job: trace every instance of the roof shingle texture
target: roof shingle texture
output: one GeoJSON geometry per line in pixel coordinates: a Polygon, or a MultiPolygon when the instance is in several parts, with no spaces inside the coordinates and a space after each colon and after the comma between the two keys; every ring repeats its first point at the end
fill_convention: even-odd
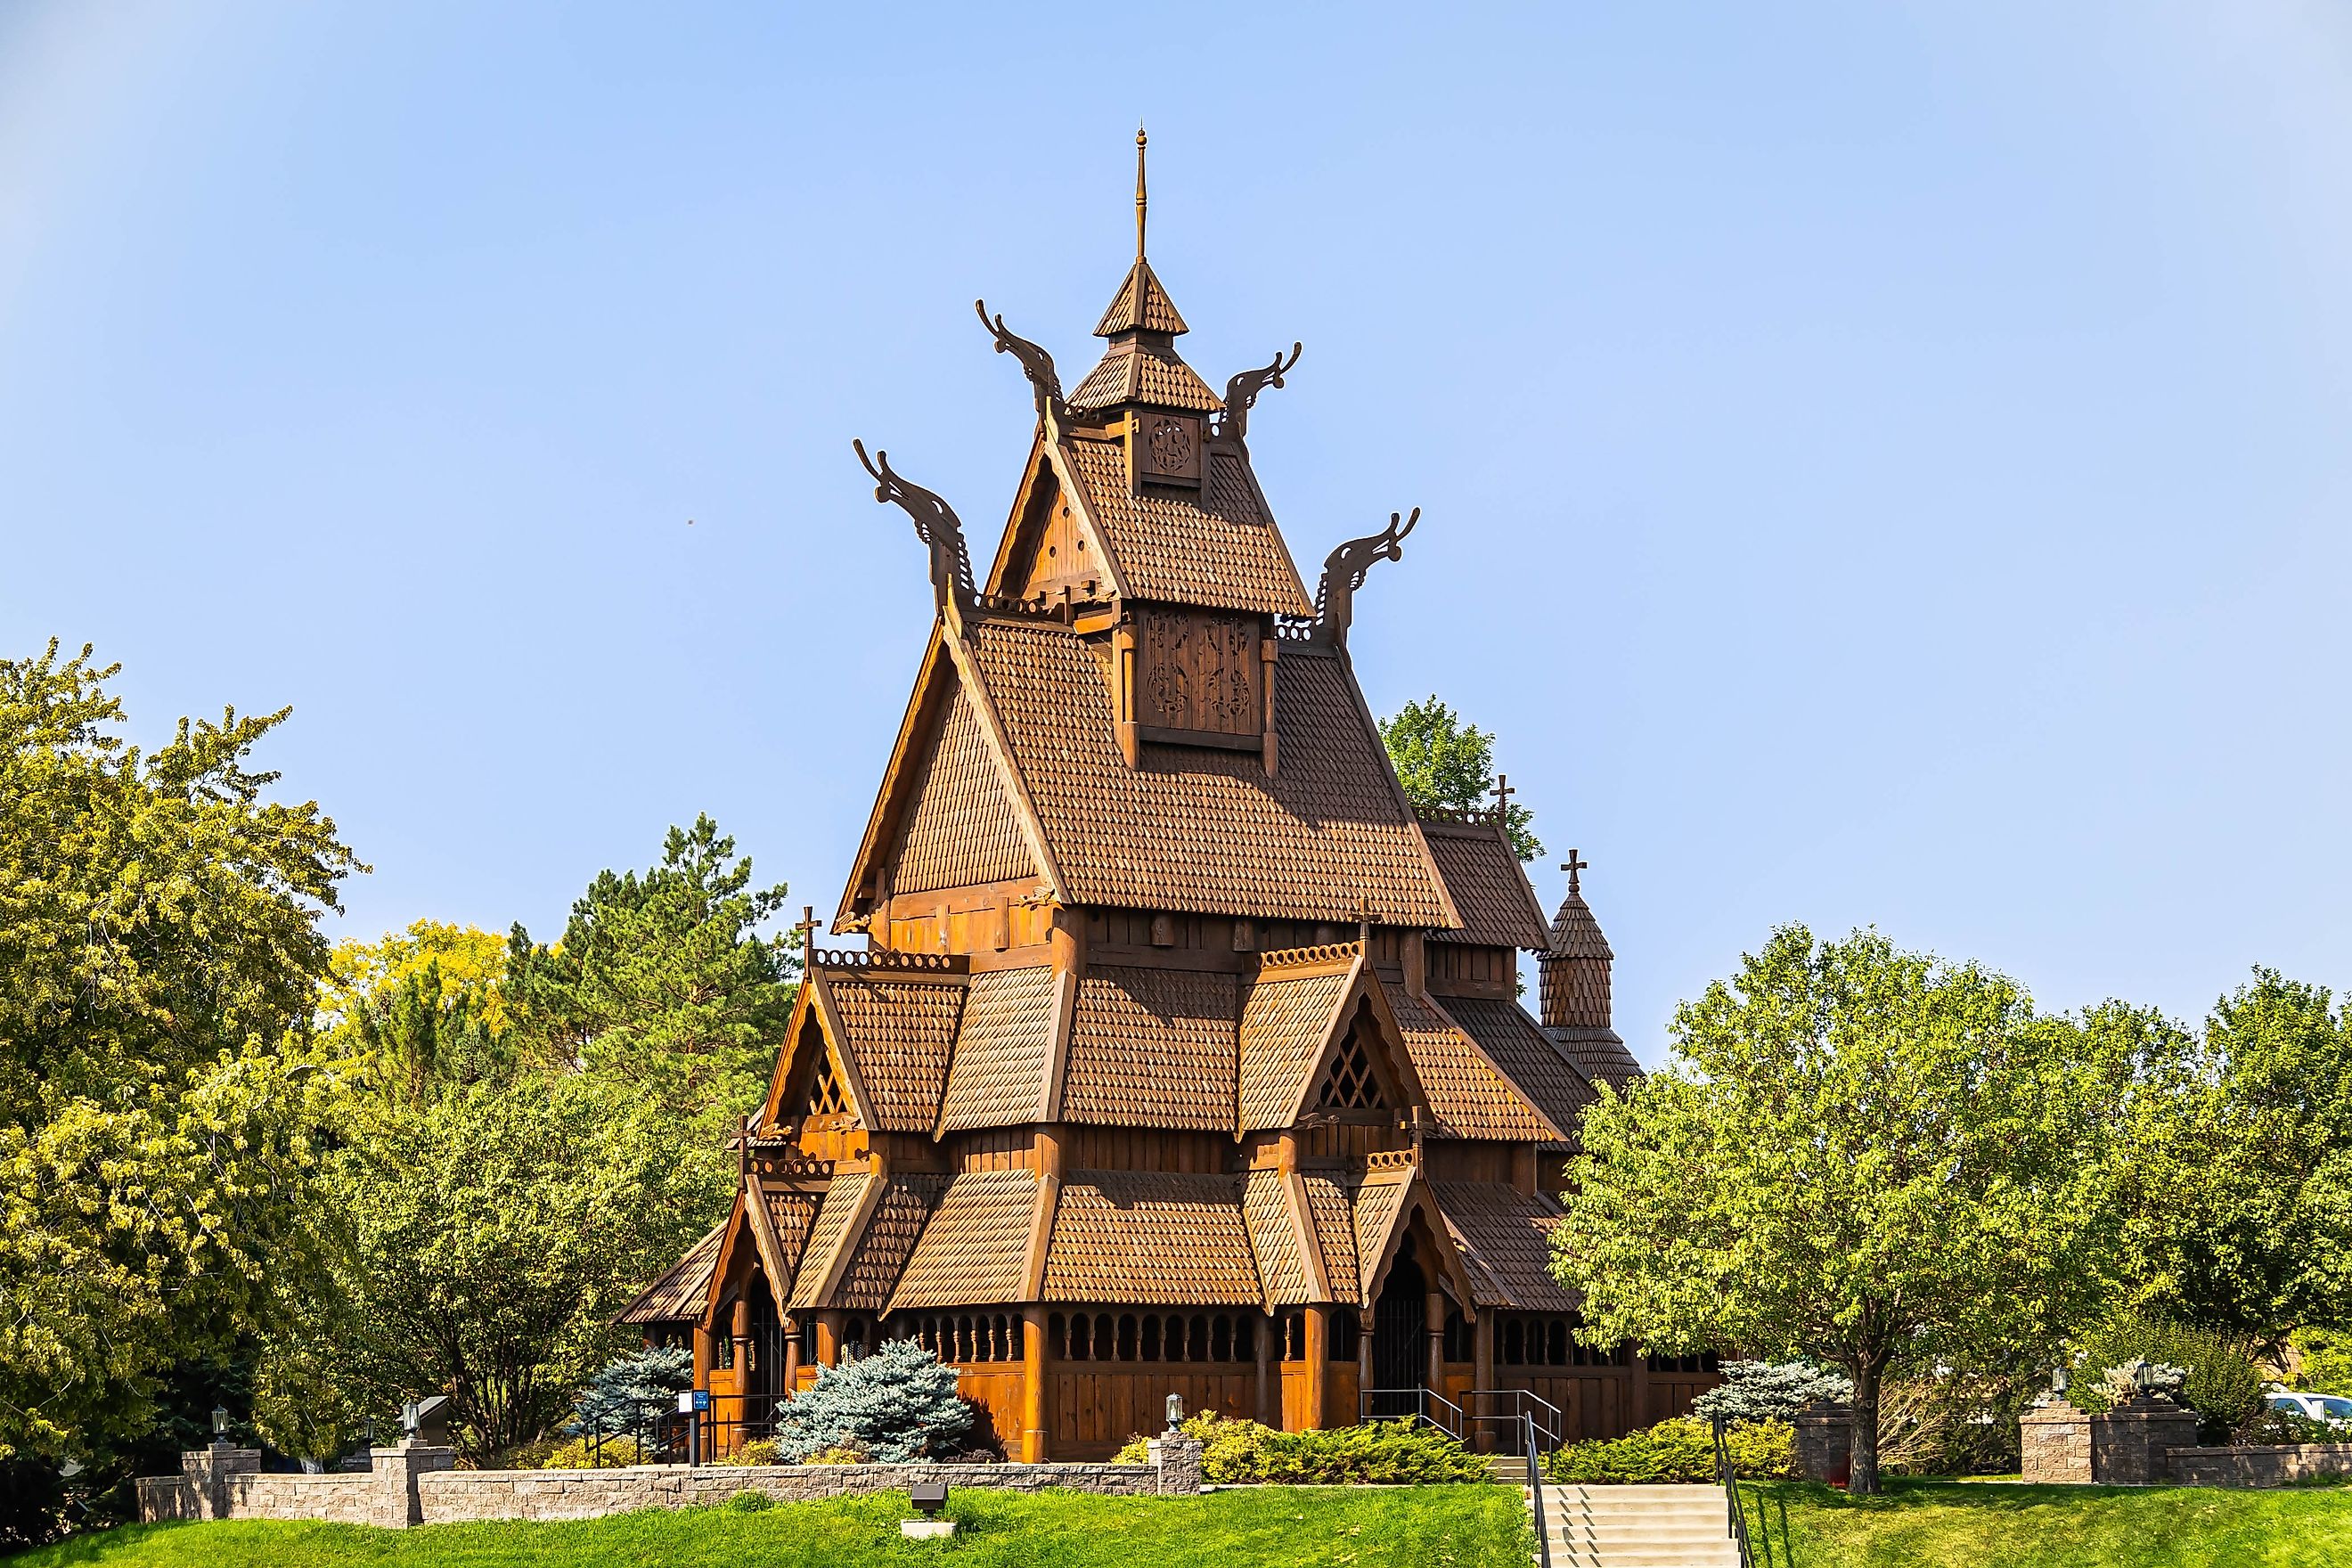
{"type": "Polygon", "coordinates": [[[771,1288],[780,1295],[786,1294],[802,1270],[802,1260],[824,1194],[794,1188],[763,1187],[765,1206],[780,1247],[779,1267],[789,1276],[785,1279],[771,1281],[771,1288]]]}
{"type": "Polygon", "coordinates": [[[1256,1169],[1244,1177],[1244,1216],[1268,1305],[1278,1306],[1303,1304],[1309,1299],[1308,1285],[1300,1249],[1301,1243],[1290,1207],[1287,1180],[1280,1172],[1256,1169]]]}
{"type": "Polygon", "coordinates": [[[1643,1069],[1612,1028],[1547,1027],[1546,1034],[1555,1041],[1591,1082],[1597,1084],[1605,1081],[1614,1086],[1621,1094],[1643,1075],[1643,1069]]]}
{"type": "MultiPolygon", "coordinates": [[[[1367,1292],[1374,1282],[1374,1274],[1390,1236],[1402,1212],[1411,1184],[1403,1181],[1364,1182],[1354,1194],[1353,1214],[1359,1289],[1367,1292]]],[[[1359,1301],[1360,1305],[1370,1305],[1369,1299],[1359,1301]]]]}
{"type": "Polygon", "coordinates": [[[789,1294],[788,1308],[796,1309],[819,1305],[816,1293],[849,1237],[851,1218],[872,1177],[870,1171],[835,1171],[818,1209],[804,1256],[789,1294]]]}
{"type": "Polygon", "coordinates": [[[912,804],[907,812],[891,867],[893,889],[901,892],[920,892],[1034,877],[1038,868],[969,697],[959,685],[939,726],[933,747],[923,753],[911,785],[912,804]]]}
{"type": "Polygon", "coordinates": [[[1243,1214],[1240,1180],[1228,1174],[1089,1171],[1066,1180],[1061,1190],[1045,1269],[1044,1297],[1051,1301],[1193,1305],[1262,1304],[1265,1295],[1243,1214]]]}
{"type": "Polygon", "coordinates": [[[938,1122],[940,1131],[1016,1124],[1037,1121],[1055,1026],[1055,971],[1048,965],[981,973],[971,976],[938,1122]]]}
{"type": "Polygon", "coordinates": [[[1035,1172],[1024,1169],[962,1173],[952,1177],[916,1244],[891,1300],[890,1311],[917,1308],[995,1304],[1019,1300],[1024,1289],[1024,1270],[1037,1187],[1035,1172]]]}
{"type": "Polygon", "coordinates": [[[879,1131],[929,1132],[937,1120],[964,999],[963,984],[875,976],[860,970],[826,971],[824,983],[846,1037],[845,1049],[874,1110],[879,1131]]]}
{"type": "Polygon", "coordinates": [[[1520,861],[1498,830],[1488,827],[1423,820],[1423,828],[1431,851],[1464,923],[1461,931],[1435,932],[1433,940],[1465,944],[1519,948],[1540,952],[1549,947],[1550,935],[1520,861]]]}
{"type": "Polygon", "coordinates": [[[727,1226],[723,1221],[699,1238],[671,1268],[647,1285],[614,1321],[625,1324],[685,1321],[699,1318],[706,1303],[710,1278],[715,1268],[727,1226]]]}
{"type": "Polygon", "coordinates": [[[1263,976],[1253,983],[1244,1002],[1240,1028],[1240,1128],[1247,1131],[1286,1126],[1306,1089],[1306,1079],[1333,1027],[1335,1009],[1353,981],[1352,973],[1345,970],[1292,979],[1263,976]]]}
{"type": "Polygon", "coordinates": [[[1074,1010],[1061,1107],[1062,1117],[1072,1121],[1231,1131],[1234,1123],[1238,976],[1169,969],[1106,965],[1092,969],[1080,980],[1074,1010]]]}
{"type": "Polygon", "coordinates": [[[1514,1085],[1566,1133],[1577,1131],[1583,1111],[1595,1099],[1590,1084],[1517,1003],[1497,998],[1447,997],[1444,1008],[1511,1079],[1514,1085]]]}
{"type": "Polygon", "coordinates": [[[1205,492],[1152,487],[1139,497],[1131,494],[1123,442],[1074,437],[1066,443],[1073,468],[1100,526],[1114,563],[1129,593],[1138,598],[1294,616],[1314,613],[1279,531],[1265,510],[1238,456],[1212,453],[1205,492]]]}
{"type": "Polygon", "coordinates": [[[893,1292],[932,1211],[950,1181],[944,1174],[919,1173],[889,1177],[862,1233],[857,1237],[830,1305],[848,1310],[878,1311],[889,1304],[893,1292]]]}
{"type": "Polygon", "coordinates": [[[1552,1127],[1520,1091],[1471,1047],[1466,1037],[1451,1021],[1406,990],[1400,977],[1383,973],[1383,984],[1420,1082],[1441,1133],[1468,1139],[1557,1142],[1564,1131],[1552,1127]]]}
{"type": "Polygon", "coordinates": [[[1131,404],[1191,412],[1211,413],[1222,407],[1222,401],[1171,348],[1140,341],[1130,340],[1115,343],[1066,401],[1074,411],[1089,412],[1131,404]]]}
{"type": "Polygon", "coordinates": [[[1276,683],[1281,771],[1268,781],[1255,757],[1232,752],[1147,745],[1140,766],[1129,769],[1118,751],[1107,683],[1082,640],[1053,624],[982,620],[970,628],[970,647],[1075,903],[1238,914],[1258,918],[1354,921],[1362,899],[1377,921],[1428,926],[1450,924],[1440,889],[1422,853],[1420,835],[1393,794],[1376,735],[1361,714],[1344,660],[1305,657],[1283,661],[1276,683]]]}
{"type": "Polygon", "coordinates": [[[1092,335],[1110,337],[1122,332],[1141,330],[1175,335],[1185,333],[1189,329],[1148,260],[1139,256],[1121,282],[1118,291],[1097,324],[1092,335]]]}
{"type": "Polygon", "coordinates": [[[1468,1264],[1476,1304],[1534,1311],[1570,1311],[1580,1306],[1578,1298],[1551,1276],[1549,1235],[1561,1213],[1548,1198],[1525,1194],[1506,1184],[1443,1182],[1431,1184],[1436,1202],[1468,1264]]]}
{"type": "Polygon", "coordinates": [[[1332,1300],[1343,1302],[1359,1302],[1361,1297],[1355,1232],[1350,1196],[1338,1180],[1327,1174],[1301,1172],[1300,1178],[1307,1200],[1307,1207],[1332,1300]]]}

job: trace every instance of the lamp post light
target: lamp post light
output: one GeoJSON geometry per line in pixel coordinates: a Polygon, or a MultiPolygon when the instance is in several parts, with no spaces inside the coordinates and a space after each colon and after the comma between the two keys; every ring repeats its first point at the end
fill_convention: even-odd
{"type": "Polygon", "coordinates": [[[1183,1402],[1181,1394],[1172,1393],[1166,1396],[1166,1415],[1168,1428],[1171,1434],[1180,1429],[1183,1415],[1183,1402]]]}
{"type": "Polygon", "coordinates": [[[229,1413],[225,1406],[215,1404],[211,1412],[212,1428],[216,1445],[225,1445],[227,1440],[229,1413]]]}

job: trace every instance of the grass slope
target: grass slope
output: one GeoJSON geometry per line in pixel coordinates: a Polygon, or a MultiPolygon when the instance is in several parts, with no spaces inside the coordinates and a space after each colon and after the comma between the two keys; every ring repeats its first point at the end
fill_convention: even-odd
{"type": "Polygon", "coordinates": [[[2262,1491],[2182,1488],[2116,1489],[1990,1483],[1890,1480],[1885,1500],[1862,1502],[1825,1488],[1792,1484],[1744,1488],[1751,1503],[1763,1501],[1772,1568],[2327,1568],[2352,1564],[2352,1489],[2296,1489],[2262,1491]]]}
{"type": "Polygon", "coordinates": [[[1413,1489],[1244,1489],[1191,1498],[1117,1498],[1069,1493],[1020,1495],[971,1489],[952,1493],[948,1512],[961,1526],[954,1542],[908,1542],[898,1534],[898,1522],[910,1515],[905,1493],[782,1505],[762,1513],[713,1508],[646,1511],[580,1522],[442,1525],[398,1531],[326,1524],[244,1521],[133,1527],[86,1537],[9,1559],[9,1568],[482,1568],[633,1565],[834,1568],[850,1564],[951,1563],[963,1568],[1251,1568],[1294,1564],[1354,1568],[1524,1568],[1531,1553],[1521,1494],[1511,1488],[1467,1485],[1413,1489]]]}

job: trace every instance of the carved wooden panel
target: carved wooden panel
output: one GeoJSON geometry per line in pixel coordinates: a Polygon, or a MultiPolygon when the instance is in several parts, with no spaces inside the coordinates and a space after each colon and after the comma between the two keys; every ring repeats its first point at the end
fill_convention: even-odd
{"type": "Polygon", "coordinates": [[[1253,737],[1262,732],[1260,628],[1255,617],[1196,611],[1146,609],[1139,615],[1133,712],[1138,722],[1150,728],[1253,737]]]}
{"type": "Polygon", "coordinates": [[[1145,410],[1134,416],[1127,427],[1130,472],[1139,482],[1154,482],[1198,486],[1204,472],[1202,422],[1198,416],[1145,410]]]}

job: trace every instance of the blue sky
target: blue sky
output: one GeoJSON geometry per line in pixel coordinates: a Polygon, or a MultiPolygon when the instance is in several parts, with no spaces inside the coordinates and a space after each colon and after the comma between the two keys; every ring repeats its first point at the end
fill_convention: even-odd
{"type": "Polygon", "coordinates": [[[1252,419],[1260,475],[1303,567],[1402,507],[1426,509],[1416,536],[1358,601],[1357,668],[1377,710],[1434,690],[1490,729],[1553,854],[1585,850],[1590,892],[1619,953],[1620,1028],[1655,1060],[1673,1007],[1790,918],[1986,960],[2059,1007],[2120,994],[2193,1017],[2257,962],[2335,984],[2352,981],[2347,584],[2352,562],[2352,12],[2324,3],[1248,7],[1075,14],[1048,8],[16,3],[0,6],[0,652],[95,641],[149,739],[181,713],[294,707],[267,759],[331,810],[366,861],[337,930],[368,935],[424,915],[550,931],[595,869],[648,862],[667,825],[710,811],[795,898],[834,904],[931,613],[920,548],[855,465],[853,436],[953,500],[985,548],[1003,523],[1032,415],[1023,383],[970,316],[977,295],[1079,374],[1130,245],[1132,128],[1152,127],[1153,261],[1194,328],[1185,353],[1212,382],[1300,338],[1305,362],[1252,419]]]}

